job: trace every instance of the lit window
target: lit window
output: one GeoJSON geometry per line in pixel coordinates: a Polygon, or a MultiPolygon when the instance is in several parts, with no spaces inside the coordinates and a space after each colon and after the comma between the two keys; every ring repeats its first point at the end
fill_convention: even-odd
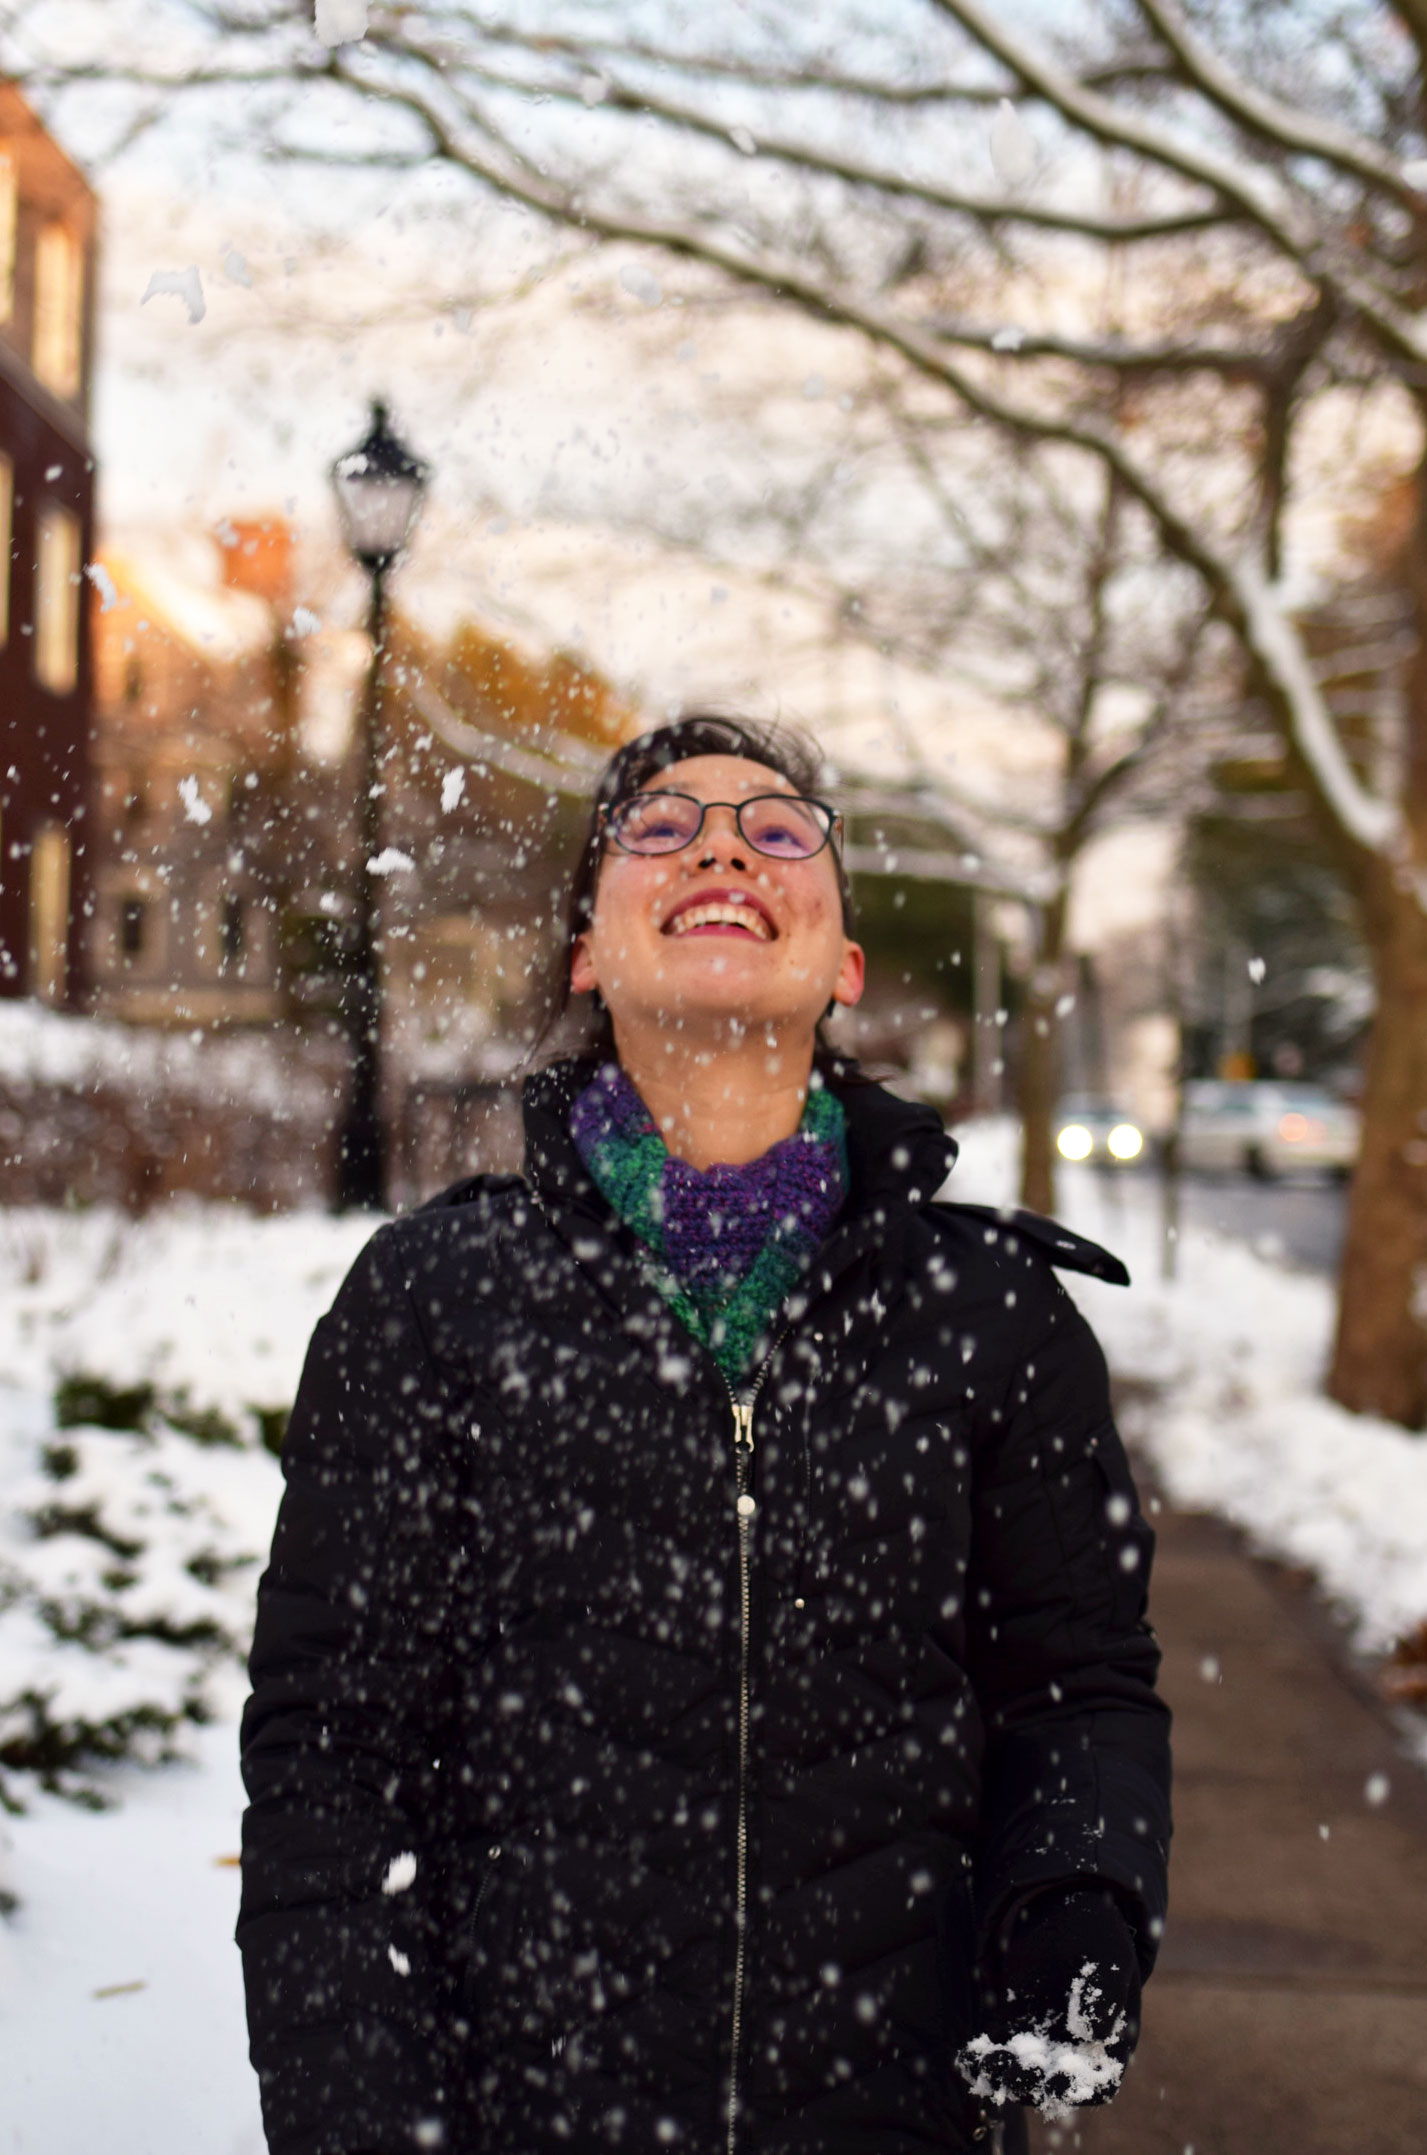
{"type": "Polygon", "coordinates": [[[73,512],[50,503],[40,509],[37,538],[34,671],[41,684],[57,696],[69,693],[75,686],[78,670],[80,524],[73,512]]]}
{"type": "Polygon", "coordinates": [[[78,239],[65,224],[51,223],[41,228],[36,245],[32,363],[36,376],[59,397],[73,398],[79,391],[83,302],[83,257],[78,239]]]}
{"type": "Polygon", "coordinates": [[[10,592],[13,551],[13,464],[8,456],[0,452],[0,648],[9,642],[10,592]]]}
{"type": "Polygon", "coordinates": [[[13,314],[18,202],[16,169],[13,157],[0,152],[0,322],[8,322],[13,314]]]}
{"type": "Polygon", "coordinates": [[[70,879],[70,840],[62,826],[52,824],[42,827],[36,835],[32,850],[30,904],[31,976],[34,995],[46,1003],[57,1004],[64,1000],[67,988],[70,879]]]}

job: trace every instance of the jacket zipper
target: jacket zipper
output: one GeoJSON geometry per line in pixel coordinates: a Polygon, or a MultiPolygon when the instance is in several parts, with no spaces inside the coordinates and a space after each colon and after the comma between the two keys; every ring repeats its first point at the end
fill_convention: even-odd
{"type": "MultiPolygon", "coordinates": [[[[726,2155],[736,2155],[736,2132],[746,1961],[748,1862],[748,1794],[751,1712],[750,1687],[751,1645],[751,1529],[757,1506],[750,1487],[754,1455],[753,1419],[755,1406],[775,1354],[795,1327],[790,1323],[778,1334],[752,1382],[741,1398],[724,1378],[733,1414],[735,1445],[735,1510],[738,1541],[740,1618],[736,1856],[735,1952],[726,2143],[726,2155]]],[[[553,1233],[560,1234],[533,1180],[526,1185],[535,1207],[553,1233]]],[[[841,1273],[861,1250],[847,1251],[837,1269],[841,1273]]]]}
{"type": "Polygon", "coordinates": [[[489,1890],[493,1882],[502,1850],[500,1845],[490,1845],[487,1850],[487,1860],[472,1913],[471,1922],[471,1931],[474,1935],[489,1890]]]}
{"type": "Polygon", "coordinates": [[[748,1833],[751,1703],[751,1532],[757,1504],[750,1488],[754,1459],[753,1421],[755,1406],[774,1356],[791,1329],[789,1325],[777,1338],[742,1398],[728,1386],[734,1424],[735,1478],[735,1511],[738,1545],[740,1622],[737,1775],[735,1945],[726,2146],[727,2155],[735,2155],[745,1979],[748,1888],[748,1833]]]}

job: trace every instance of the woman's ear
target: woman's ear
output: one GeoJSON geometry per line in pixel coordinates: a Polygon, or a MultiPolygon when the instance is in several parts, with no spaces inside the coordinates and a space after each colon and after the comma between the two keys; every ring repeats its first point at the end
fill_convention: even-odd
{"type": "Polygon", "coordinates": [[[570,982],[572,994],[581,994],[589,992],[598,986],[597,972],[589,945],[588,931],[582,931],[574,940],[570,952],[570,982]]]}
{"type": "Polygon", "coordinates": [[[853,1006],[861,1000],[865,984],[865,955],[861,946],[848,940],[844,945],[844,950],[833,990],[833,1001],[844,1006],[853,1006]]]}

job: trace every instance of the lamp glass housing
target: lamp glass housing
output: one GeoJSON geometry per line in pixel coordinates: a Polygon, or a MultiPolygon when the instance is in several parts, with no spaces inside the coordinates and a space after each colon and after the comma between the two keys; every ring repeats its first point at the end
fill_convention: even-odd
{"type": "Polygon", "coordinates": [[[385,568],[404,550],[419,513],[430,468],[408,450],[389,429],[385,405],[373,403],[371,428],[362,443],[336,460],[330,472],[347,545],[355,558],[369,568],[385,568]]]}

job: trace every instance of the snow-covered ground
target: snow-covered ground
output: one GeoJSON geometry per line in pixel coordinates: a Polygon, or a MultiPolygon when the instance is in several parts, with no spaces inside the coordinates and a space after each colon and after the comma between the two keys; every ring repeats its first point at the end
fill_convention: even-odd
{"type": "MultiPolygon", "coordinates": [[[[234,1726],[243,1686],[237,1658],[281,1483],[264,1435],[293,1393],[307,1336],[369,1228],[310,1212],[263,1220],[232,1210],[179,1204],[138,1223],[99,1213],[0,1213],[0,1748],[50,1743],[61,1763],[116,1728],[127,1743],[180,1753],[167,1765],[62,1765],[71,1786],[98,1789],[112,1806],[96,1813],[11,1771],[7,1786],[27,1809],[0,1823],[0,1882],[20,1903],[0,1930],[0,2155],[259,2155],[262,2145],[232,1934],[240,1806],[234,1726]],[[152,1724],[134,1731],[132,1712],[147,1704],[152,1724]]],[[[1063,1216],[1127,1258],[1134,1289],[1072,1281],[1119,1374],[1157,1387],[1135,1430],[1170,1498],[1235,1519],[1267,1550],[1313,1569],[1373,1648],[1427,1617],[1427,1443],[1330,1407],[1316,1395],[1331,1324],[1331,1287],[1206,1233],[1186,1234],[1174,1283],[1162,1280],[1153,1182],[1073,1170],[1063,1177],[1063,1216]]],[[[962,1129],[963,1157],[947,1195],[1002,1203],[1013,1186],[1015,1131],[1000,1122],[962,1129]]]]}
{"type": "MultiPolygon", "coordinates": [[[[1337,1407],[1319,1395],[1335,1316],[1331,1281],[1287,1269],[1247,1245],[1207,1231],[1186,1230],[1178,1247],[1176,1279],[1164,1281],[1158,1185],[1149,1175],[1115,1176],[1062,1168],[1059,1211],[1071,1226],[1116,1250],[1132,1272],[1130,1291],[1069,1274],[1065,1280],[1096,1329],[1117,1377],[1155,1386],[1155,1397],[1133,1415],[1133,1435],[1169,1498],[1182,1509],[1214,1511],[1243,1528],[1262,1551],[1309,1570],[1352,1621],[1358,1646],[1380,1651],[1427,1618],[1427,1440],[1337,1407]]],[[[965,1148],[946,1195],[1003,1203],[1014,1187],[1015,1127],[1001,1121],[960,1132],[965,1148]]]]}

